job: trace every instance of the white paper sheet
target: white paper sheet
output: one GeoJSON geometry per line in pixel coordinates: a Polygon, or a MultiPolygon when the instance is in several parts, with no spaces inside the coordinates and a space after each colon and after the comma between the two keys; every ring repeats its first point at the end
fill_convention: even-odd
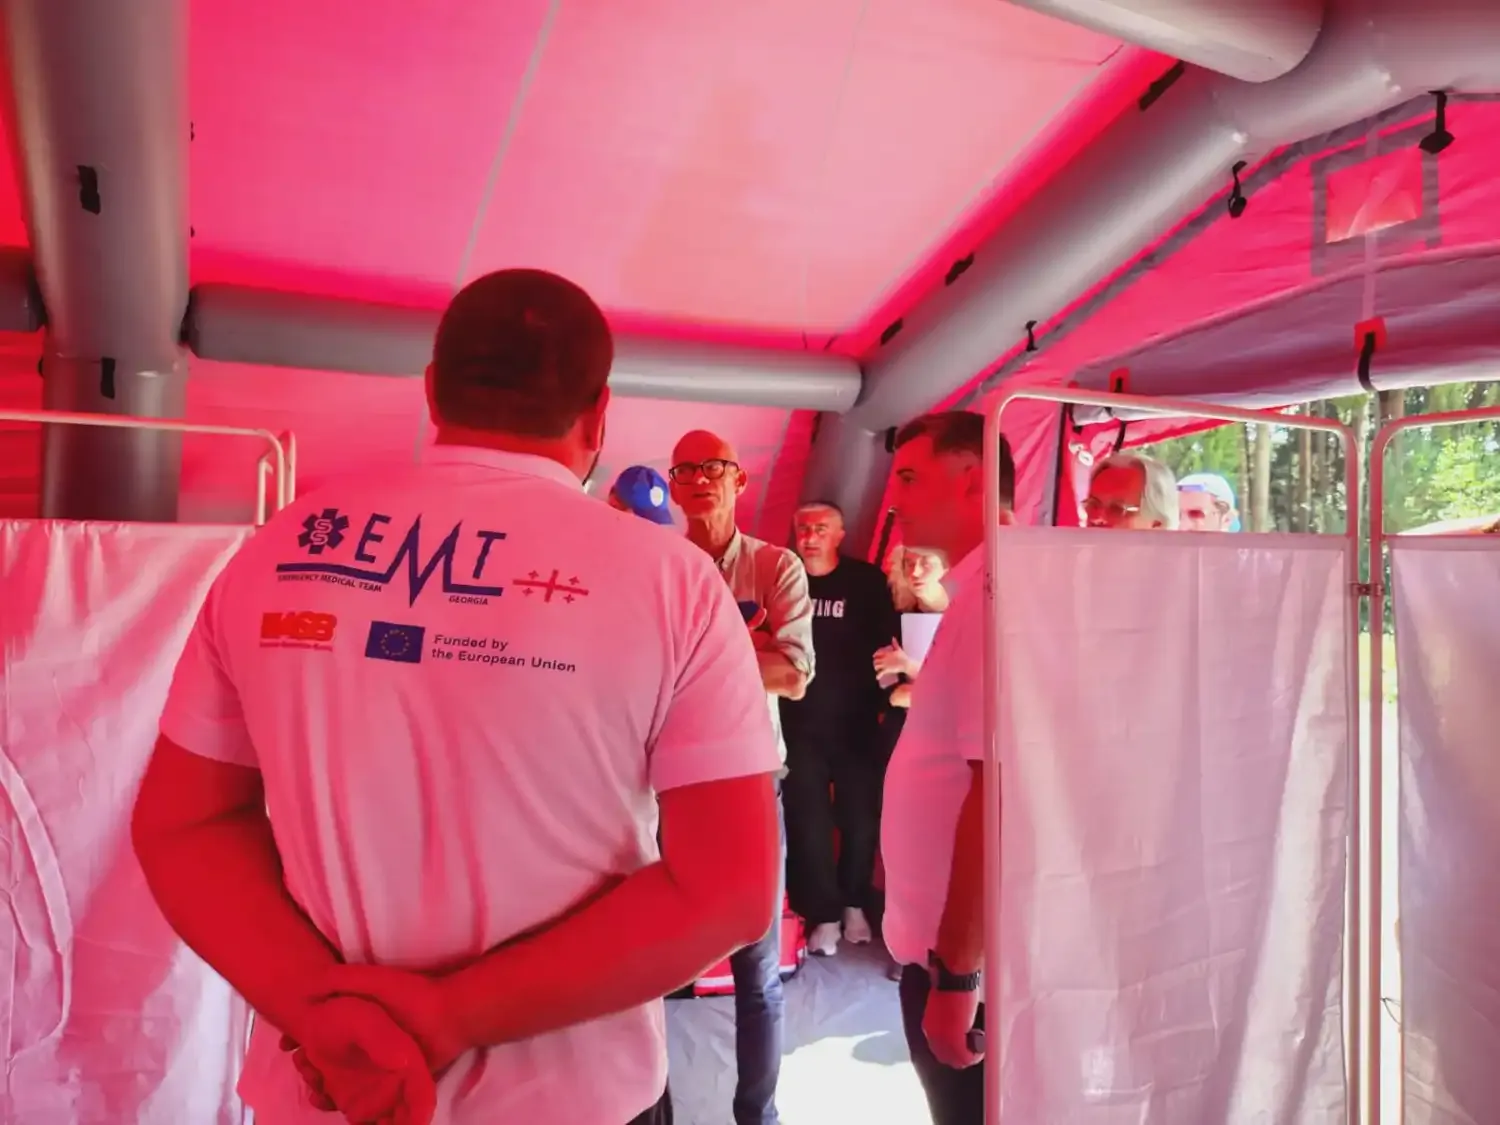
{"type": "Polygon", "coordinates": [[[905,652],[914,659],[919,661],[924,660],[931,646],[933,638],[942,619],[942,614],[932,613],[906,613],[901,615],[901,644],[905,652]]]}
{"type": "Polygon", "coordinates": [[[1399,685],[1400,755],[1399,832],[1399,910],[1406,1125],[1491,1125],[1500,1119],[1500,890],[1500,560],[1500,544],[1487,537],[1396,541],[1391,546],[1399,685]]]}
{"type": "Polygon", "coordinates": [[[990,1042],[1003,1058],[1001,1119],[1032,1125],[1342,1125],[1345,1119],[1342,994],[1349,739],[1346,549],[1342,540],[1245,535],[1220,537],[1017,528],[1005,534],[996,585],[1002,630],[1003,877],[1000,926],[1010,956],[1002,966],[1005,1001],[990,1042]]]}
{"type": "Polygon", "coordinates": [[[234,1089],[246,1040],[247,1012],[228,986],[179,942],[152,901],[128,839],[132,803],[153,745],[176,659],[212,579],[248,533],[246,529],[128,524],[0,523],[0,790],[0,837],[10,908],[0,922],[0,963],[9,971],[0,1000],[0,1022],[7,1028],[0,1120],[28,1125],[239,1125],[243,1113],[234,1089]]]}

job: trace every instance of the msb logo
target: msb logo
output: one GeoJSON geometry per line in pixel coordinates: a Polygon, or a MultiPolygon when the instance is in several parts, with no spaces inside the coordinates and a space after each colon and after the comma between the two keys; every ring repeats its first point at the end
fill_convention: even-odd
{"type": "Polygon", "coordinates": [[[261,641],[262,647],[288,647],[329,649],[334,636],[338,619],[330,613],[294,612],[268,612],[262,615],[261,641]]]}

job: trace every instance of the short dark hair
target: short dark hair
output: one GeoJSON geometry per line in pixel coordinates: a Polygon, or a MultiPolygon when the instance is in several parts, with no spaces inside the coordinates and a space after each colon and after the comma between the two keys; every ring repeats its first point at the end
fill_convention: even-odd
{"type": "MultiPolygon", "coordinates": [[[[967,453],[983,460],[985,419],[982,414],[963,410],[950,410],[923,415],[901,427],[894,437],[893,448],[898,449],[923,437],[930,437],[935,454],[967,453]]],[[[1002,433],[998,451],[1000,500],[1008,509],[1014,505],[1016,470],[1009,442],[1002,433]]]]}
{"type": "Polygon", "coordinates": [[[603,313],[582,288],[554,274],[535,269],[511,269],[489,273],[469,283],[452,299],[438,327],[433,351],[433,396],[439,419],[449,424],[539,438],[563,437],[585,411],[599,401],[613,362],[613,338],[603,313]]]}

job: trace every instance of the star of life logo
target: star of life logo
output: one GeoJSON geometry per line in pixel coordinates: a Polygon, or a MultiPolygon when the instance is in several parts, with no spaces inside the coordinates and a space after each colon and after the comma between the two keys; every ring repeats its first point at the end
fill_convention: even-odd
{"type": "Polygon", "coordinates": [[[325,550],[338,548],[344,541],[350,520],[335,508],[326,508],[320,513],[309,514],[303,522],[303,530],[296,541],[311,556],[321,555],[325,550]]]}

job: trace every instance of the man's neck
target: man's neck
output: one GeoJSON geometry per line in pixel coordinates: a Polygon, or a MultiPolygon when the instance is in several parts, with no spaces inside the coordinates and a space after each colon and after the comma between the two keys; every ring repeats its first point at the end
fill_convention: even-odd
{"type": "Polygon", "coordinates": [[[811,577],[826,576],[836,569],[840,560],[837,552],[811,559],[803,558],[805,572],[811,577]]]}
{"type": "Polygon", "coordinates": [[[470,428],[444,425],[438,428],[434,443],[439,446],[467,446],[541,457],[555,461],[577,475],[579,471],[574,462],[574,451],[565,439],[541,439],[470,428]]]}
{"type": "Polygon", "coordinates": [[[700,519],[688,519],[687,524],[687,538],[693,543],[716,560],[722,559],[734,537],[736,530],[733,513],[719,513],[700,519]]]}
{"type": "MultiPolygon", "coordinates": [[[[947,557],[947,564],[950,568],[958,565],[974,550],[983,546],[984,540],[984,529],[982,521],[976,519],[973,523],[962,528],[943,549],[947,557]]],[[[1002,509],[1001,520],[1002,524],[1014,521],[1009,509],[1002,509]]]]}

